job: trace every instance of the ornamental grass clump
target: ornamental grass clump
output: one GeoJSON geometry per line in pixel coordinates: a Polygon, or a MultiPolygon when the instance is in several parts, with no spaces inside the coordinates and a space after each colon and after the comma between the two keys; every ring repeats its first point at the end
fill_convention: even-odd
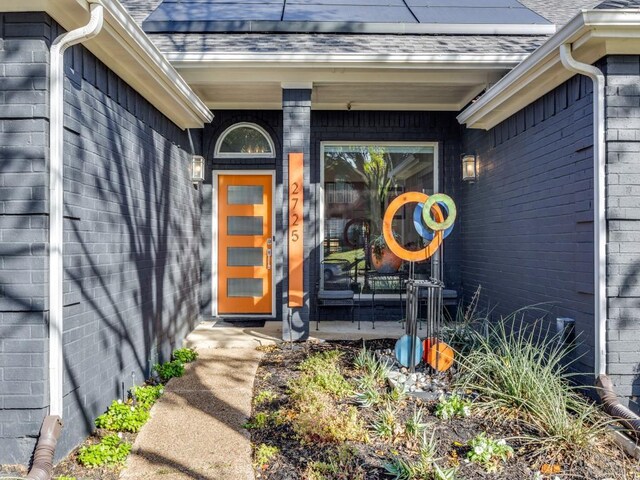
{"type": "Polygon", "coordinates": [[[490,327],[488,337],[476,334],[476,347],[460,360],[461,373],[457,386],[475,391],[480,395],[478,407],[504,419],[516,419],[524,428],[523,441],[538,448],[538,453],[562,452],[572,455],[590,447],[603,435],[605,424],[597,408],[582,397],[569,382],[570,377],[564,359],[570,350],[557,337],[547,335],[539,328],[540,322],[526,324],[520,316],[524,311],[518,311],[490,327]]]}

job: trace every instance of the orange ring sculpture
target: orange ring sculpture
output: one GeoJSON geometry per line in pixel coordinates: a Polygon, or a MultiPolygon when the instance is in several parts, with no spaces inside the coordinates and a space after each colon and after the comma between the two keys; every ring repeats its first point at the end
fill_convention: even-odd
{"type": "MultiPolygon", "coordinates": [[[[424,249],[415,251],[407,250],[398,243],[393,234],[392,229],[392,221],[397,211],[404,205],[408,203],[419,203],[423,204],[430,198],[426,194],[418,192],[407,192],[395,198],[389,205],[385,213],[383,221],[383,234],[387,246],[395,255],[403,260],[411,262],[417,262],[426,260],[432,256],[442,244],[443,238],[443,230],[436,231],[433,239],[424,249]]],[[[444,216],[441,209],[437,203],[430,208],[434,214],[436,222],[444,222],[444,216]]]]}

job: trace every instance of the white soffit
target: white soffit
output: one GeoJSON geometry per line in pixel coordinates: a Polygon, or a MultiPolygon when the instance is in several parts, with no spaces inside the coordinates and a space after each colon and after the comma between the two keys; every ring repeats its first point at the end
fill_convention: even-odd
{"type": "Polygon", "coordinates": [[[581,62],[592,64],[606,55],[621,54],[640,54],[640,11],[636,9],[621,9],[617,10],[584,10],[519,65],[511,71],[457,117],[459,122],[470,128],[489,129],[508,118],[575,75],[563,67],[560,60],[559,47],[567,43],[572,44],[573,57],[581,62]]]}
{"type": "MultiPolygon", "coordinates": [[[[182,128],[198,128],[211,121],[213,117],[210,111],[131,17],[124,7],[116,0],[100,0],[105,9],[105,22],[103,30],[96,38],[84,44],[92,53],[177,125],[182,128]]],[[[89,2],[82,0],[6,0],[0,3],[0,12],[46,12],[67,31],[83,26],[89,19],[89,2]]]]}
{"type": "Polygon", "coordinates": [[[320,54],[308,52],[286,53],[266,53],[175,52],[165,54],[182,76],[194,89],[211,109],[281,109],[280,84],[301,83],[313,84],[312,109],[346,109],[348,103],[353,110],[393,110],[397,109],[416,110],[440,110],[459,111],[481,92],[526,58],[528,54],[416,54],[344,53],[320,54]]]}

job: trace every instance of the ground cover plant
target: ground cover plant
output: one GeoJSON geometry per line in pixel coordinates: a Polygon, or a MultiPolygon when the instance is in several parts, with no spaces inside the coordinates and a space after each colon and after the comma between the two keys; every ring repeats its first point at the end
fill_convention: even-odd
{"type": "Polygon", "coordinates": [[[117,432],[130,432],[135,433],[139,431],[142,426],[146,423],[149,418],[149,413],[148,409],[142,406],[137,406],[127,403],[125,403],[120,400],[115,400],[105,413],[96,418],[95,422],[96,427],[117,432]]]}
{"type": "Polygon", "coordinates": [[[104,436],[99,443],[81,447],[77,457],[80,464],[91,468],[95,467],[120,465],[124,463],[131,449],[132,444],[123,440],[116,434],[104,436]]]}
{"type": "Polygon", "coordinates": [[[167,381],[184,373],[184,364],[195,361],[198,356],[196,350],[183,348],[174,351],[172,355],[173,361],[153,366],[158,376],[149,379],[144,385],[136,385],[129,390],[127,398],[114,400],[105,413],[95,418],[96,431],[83,444],[55,466],[53,478],[91,480],[117,480],[138,433],[150,417],[150,409],[162,395],[167,381]]]}
{"type": "MultiPolygon", "coordinates": [[[[481,479],[548,480],[565,479],[640,479],[640,467],[621,452],[606,436],[590,437],[591,448],[567,454],[561,442],[555,444],[556,432],[538,430],[527,424],[533,420],[525,410],[498,405],[486,391],[470,389],[472,377],[469,370],[460,365],[441,379],[449,385],[446,394],[429,401],[418,399],[399,389],[390,390],[385,379],[388,366],[378,361],[374,351],[393,346],[393,339],[368,342],[365,350],[360,342],[307,343],[291,348],[287,345],[266,348],[255,382],[253,412],[247,424],[253,442],[256,478],[263,480],[306,479],[310,480],[353,479],[424,479],[428,480],[481,479]],[[270,453],[268,461],[264,461],[264,452],[270,453]]],[[[596,417],[579,417],[577,407],[568,402],[571,418],[582,418],[588,428],[599,428],[596,417]]],[[[571,390],[571,402],[584,401],[575,391],[571,390]]]]}

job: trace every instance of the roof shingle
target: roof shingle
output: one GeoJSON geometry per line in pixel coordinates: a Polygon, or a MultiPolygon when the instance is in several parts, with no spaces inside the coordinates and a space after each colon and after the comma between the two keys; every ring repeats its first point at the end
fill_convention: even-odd
{"type": "Polygon", "coordinates": [[[546,40],[547,36],[506,36],[496,35],[490,36],[468,35],[413,35],[297,34],[256,33],[246,34],[154,34],[149,36],[162,52],[206,52],[291,53],[295,52],[314,53],[411,53],[415,54],[454,53],[530,53],[546,40]]]}

